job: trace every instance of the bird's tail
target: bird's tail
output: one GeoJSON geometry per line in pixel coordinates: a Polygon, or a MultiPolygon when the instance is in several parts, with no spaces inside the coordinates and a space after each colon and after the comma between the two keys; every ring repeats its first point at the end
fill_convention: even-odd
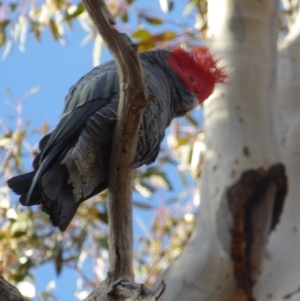
{"type": "MultiPolygon", "coordinates": [[[[27,197],[27,194],[31,186],[31,184],[35,174],[35,171],[28,173],[22,175],[16,176],[12,178],[7,181],[9,187],[18,195],[20,195],[20,199],[19,199],[21,204],[24,205],[27,197]]],[[[41,204],[39,190],[37,188],[33,191],[32,198],[29,200],[31,201],[25,205],[30,206],[41,204]]]]}
{"type": "MultiPolygon", "coordinates": [[[[60,231],[65,231],[65,230],[74,216],[81,201],[76,201],[73,194],[73,189],[72,185],[68,183],[68,175],[67,168],[63,165],[60,164],[61,159],[60,157],[50,166],[46,164],[47,169],[41,171],[41,158],[51,134],[48,134],[40,141],[39,146],[40,152],[34,160],[33,165],[34,171],[26,174],[15,176],[7,181],[8,185],[16,194],[21,196],[19,200],[22,205],[29,206],[42,204],[42,209],[48,214],[53,225],[59,227],[60,231]],[[37,177],[37,173],[40,173],[38,183],[34,183],[34,179],[37,177]]],[[[49,160],[49,154],[42,162],[49,160]]],[[[60,155],[63,157],[64,153],[60,155]]]]}
{"type": "MultiPolygon", "coordinates": [[[[51,168],[42,175],[39,185],[40,189],[43,195],[43,210],[48,214],[53,225],[57,227],[62,231],[65,231],[75,214],[79,206],[80,202],[76,202],[73,192],[73,188],[72,184],[68,183],[68,174],[67,167],[61,164],[60,165],[61,158],[58,158],[56,162],[52,164],[51,168]]],[[[64,154],[61,155],[63,158],[64,154]]]]}
{"type": "MultiPolygon", "coordinates": [[[[58,183],[54,186],[51,186],[50,192],[51,190],[55,193],[55,197],[53,200],[49,199],[43,201],[43,211],[46,211],[50,216],[50,218],[54,226],[58,226],[61,231],[65,231],[65,230],[74,216],[76,212],[80,202],[76,202],[72,192],[72,188],[66,184],[63,188],[58,183]],[[60,186],[57,190],[55,186],[56,186],[60,186]]],[[[37,205],[41,204],[41,195],[38,186],[34,189],[30,199],[30,203],[26,203],[27,194],[31,186],[31,184],[35,174],[35,172],[31,172],[26,174],[17,176],[12,178],[7,181],[8,185],[16,194],[21,195],[19,200],[22,205],[30,206],[37,205]]],[[[46,180],[51,180],[51,178],[48,179],[46,174],[46,180]]],[[[59,173],[57,177],[60,181],[59,173]]]]}
{"type": "Polygon", "coordinates": [[[39,167],[40,159],[41,154],[45,147],[52,133],[49,133],[40,140],[39,146],[40,152],[33,161],[33,165],[34,171],[26,174],[16,176],[12,178],[7,181],[8,186],[18,195],[21,195],[19,200],[22,205],[27,206],[31,206],[41,204],[41,196],[38,187],[35,187],[32,192],[32,196],[27,203],[27,196],[30,189],[32,185],[32,182],[39,167]]]}

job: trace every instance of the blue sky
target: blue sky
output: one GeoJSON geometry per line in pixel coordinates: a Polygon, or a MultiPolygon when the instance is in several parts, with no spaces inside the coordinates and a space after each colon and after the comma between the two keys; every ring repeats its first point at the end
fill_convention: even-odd
{"type": "MultiPolygon", "coordinates": [[[[30,129],[37,129],[44,121],[48,122],[51,128],[55,126],[59,119],[62,111],[64,98],[67,93],[69,88],[82,76],[93,68],[92,61],[92,55],[93,43],[88,43],[85,47],[80,47],[80,43],[86,34],[76,22],[74,22],[74,31],[67,35],[67,46],[62,46],[59,42],[54,42],[49,31],[47,29],[42,36],[42,40],[40,44],[28,36],[24,53],[19,51],[16,44],[6,59],[0,61],[0,117],[8,126],[15,127],[15,122],[9,117],[17,115],[13,109],[7,102],[13,104],[10,97],[5,94],[5,89],[9,88],[13,92],[16,97],[20,97],[26,92],[34,87],[38,86],[42,89],[36,94],[30,95],[25,102],[23,116],[25,120],[31,120],[30,129]]],[[[56,279],[54,268],[52,264],[47,264],[38,269],[35,274],[36,278],[36,285],[38,289],[44,290],[49,281],[53,279],[57,281],[57,287],[54,292],[60,301],[68,301],[75,300],[74,293],[75,288],[76,274],[68,269],[64,269],[60,277],[56,279]]],[[[175,10],[170,14],[166,16],[170,19],[175,20],[182,20],[182,12],[186,4],[185,0],[175,0],[175,10]]],[[[156,15],[161,14],[158,3],[156,0],[152,6],[152,12],[156,15]]],[[[148,1],[145,0],[135,1],[139,7],[150,6],[148,1]]],[[[106,49],[101,59],[102,62],[106,61],[111,58],[106,49]]],[[[30,143],[37,143],[41,136],[35,135],[30,138],[30,143]]],[[[145,217],[144,213],[136,210],[136,214],[141,214],[144,220],[150,222],[150,217],[145,217]]],[[[193,23],[195,21],[191,15],[189,22],[193,23]]],[[[130,25],[134,27],[134,20],[130,25]]],[[[162,30],[161,26],[155,30],[162,30]]],[[[136,233],[140,232],[136,228],[136,233]]]]}

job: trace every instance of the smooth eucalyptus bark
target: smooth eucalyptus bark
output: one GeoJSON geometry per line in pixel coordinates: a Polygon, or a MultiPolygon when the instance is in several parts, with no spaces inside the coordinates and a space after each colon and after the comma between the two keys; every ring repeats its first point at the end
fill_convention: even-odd
{"type": "MultiPolygon", "coordinates": [[[[257,173],[261,170],[266,174],[272,165],[280,161],[270,109],[276,96],[276,56],[278,1],[270,0],[259,1],[239,0],[208,0],[208,32],[211,49],[228,71],[229,80],[227,85],[220,85],[212,96],[205,102],[205,117],[206,151],[203,176],[201,180],[201,205],[198,212],[194,232],[190,241],[180,256],[166,273],[164,278],[167,284],[166,294],[162,297],[162,301],[180,300],[196,301],[239,300],[237,301],[250,300],[254,297],[251,283],[247,286],[239,283],[232,254],[232,230],[234,222],[229,206],[221,208],[228,200],[228,189],[238,182],[247,170],[257,173]]],[[[261,198],[265,207],[253,211],[251,218],[266,208],[266,216],[261,214],[260,218],[266,221],[262,228],[266,235],[260,238],[260,244],[252,245],[250,257],[254,254],[259,265],[264,254],[267,233],[273,218],[271,211],[278,186],[270,184],[261,198]]],[[[259,266],[249,272],[251,281],[257,278],[259,266]]],[[[251,259],[252,267],[255,262],[251,259]]],[[[252,227],[251,231],[258,231],[252,227]]]]}
{"type": "Polygon", "coordinates": [[[261,276],[256,286],[256,290],[257,300],[300,300],[299,280],[300,276],[300,171],[300,79],[300,23],[299,0],[298,5],[293,13],[295,20],[287,37],[279,44],[278,65],[278,75],[277,104],[274,108],[274,114],[276,118],[276,124],[277,141],[283,162],[286,167],[288,179],[288,193],[285,204],[284,211],[279,224],[270,237],[261,276]]]}

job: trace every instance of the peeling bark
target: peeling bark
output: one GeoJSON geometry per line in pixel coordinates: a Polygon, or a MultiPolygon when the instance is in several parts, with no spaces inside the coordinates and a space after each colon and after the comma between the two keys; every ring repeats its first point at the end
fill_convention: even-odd
{"type": "Polygon", "coordinates": [[[269,234],[278,222],[282,211],[285,196],[287,192],[287,181],[283,165],[279,164],[271,167],[267,170],[263,168],[243,172],[239,180],[228,189],[220,205],[217,222],[220,238],[224,237],[221,231],[227,231],[230,227],[230,235],[229,250],[233,265],[234,272],[237,283],[246,293],[248,300],[254,300],[253,295],[253,287],[256,281],[260,271],[264,250],[269,234]],[[221,218],[224,214],[223,210],[226,210],[226,214],[230,213],[231,217],[229,225],[224,224],[224,219],[221,218]]]}

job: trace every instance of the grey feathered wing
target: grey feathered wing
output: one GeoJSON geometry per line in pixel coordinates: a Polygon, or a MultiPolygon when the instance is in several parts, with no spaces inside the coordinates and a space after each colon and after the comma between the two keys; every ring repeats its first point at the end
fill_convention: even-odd
{"type": "MultiPolygon", "coordinates": [[[[34,205],[42,202],[44,210],[49,214],[53,224],[59,227],[61,231],[64,231],[74,215],[80,203],[91,195],[106,188],[107,184],[100,181],[86,192],[81,194],[80,196],[73,191],[76,186],[78,191],[82,185],[75,183],[77,170],[72,173],[72,167],[74,170],[74,165],[72,161],[79,153],[86,159],[86,154],[83,150],[89,148],[89,140],[86,136],[88,131],[97,130],[93,125],[95,119],[99,123],[95,126],[101,129],[101,118],[92,118],[93,115],[97,116],[102,111],[106,114],[111,115],[109,119],[113,126],[115,119],[118,100],[119,82],[117,71],[114,62],[109,62],[94,69],[89,73],[78,81],[71,89],[65,101],[65,106],[63,115],[59,123],[55,129],[47,139],[46,144],[41,147],[40,161],[38,165],[35,161],[36,171],[27,174],[15,177],[8,181],[8,184],[16,193],[21,195],[20,202],[24,205],[34,205]]],[[[97,175],[102,174],[99,169],[97,175]]],[[[97,158],[94,158],[93,164],[97,158]]]]}

